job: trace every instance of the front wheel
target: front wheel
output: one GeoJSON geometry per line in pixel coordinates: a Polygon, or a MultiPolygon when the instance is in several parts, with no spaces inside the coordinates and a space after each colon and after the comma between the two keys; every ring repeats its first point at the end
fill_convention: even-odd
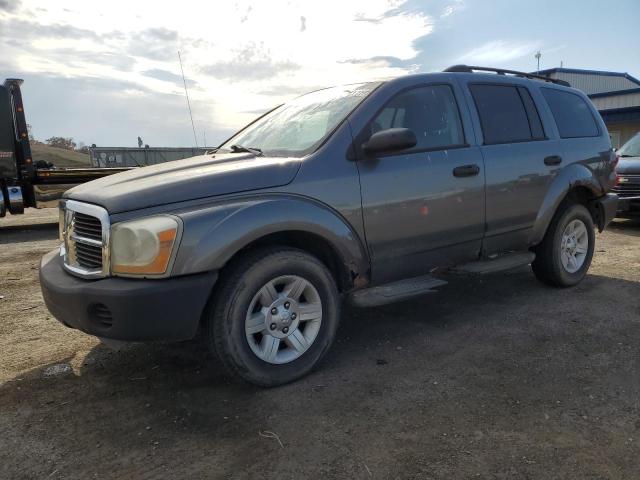
{"type": "Polygon", "coordinates": [[[229,372],[250,382],[262,386],[274,386],[290,382],[308,373],[321,359],[332,344],[338,325],[340,310],[339,295],[332,275],[319,260],[303,251],[286,248],[268,248],[256,250],[231,266],[220,279],[220,287],[214,296],[209,315],[205,320],[205,338],[229,372]]]}
{"type": "Polygon", "coordinates": [[[535,248],[536,258],[532,264],[532,268],[537,278],[548,285],[566,287],[576,285],[585,277],[592,260],[595,244],[595,237],[593,220],[587,208],[579,204],[566,204],[555,215],[542,242],[535,248]]]}

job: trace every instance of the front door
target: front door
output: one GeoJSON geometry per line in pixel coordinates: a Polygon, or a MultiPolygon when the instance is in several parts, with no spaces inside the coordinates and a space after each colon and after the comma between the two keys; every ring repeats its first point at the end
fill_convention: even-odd
{"type": "Polygon", "coordinates": [[[447,83],[421,86],[401,92],[391,99],[367,127],[367,135],[389,128],[409,128],[416,134],[417,144],[413,148],[386,154],[363,155],[358,164],[360,174],[365,232],[372,263],[372,280],[377,284],[427,273],[434,267],[476,259],[479,254],[484,228],[485,195],[484,190],[484,168],[478,147],[467,145],[456,97],[452,86],[447,83]]]}

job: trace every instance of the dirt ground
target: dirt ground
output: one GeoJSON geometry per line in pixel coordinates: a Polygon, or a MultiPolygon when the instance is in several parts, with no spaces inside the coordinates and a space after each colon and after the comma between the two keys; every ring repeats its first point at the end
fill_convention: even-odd
{"type": "Polygon", "coordinates": [[[292,385],[265,390],[227,379],[196,342],[173,345],[131,345],[119,351],[110,350],[93,338],[59,325],[44,308],[37,280],[39,257],[57,245],[56,211],[34,211],[22,217],[0,218],[0,479],[43,478],[197,478],[512,479],[517,478],[640,479],[640,223],[619,221],[597,239],[596,253],[589,277],[577,288],[562,290],[541,286],[527,268],[483,277],[455,279],[437,294],[381,308],[345,311],[337,342],[318,371],[292,385]]]}

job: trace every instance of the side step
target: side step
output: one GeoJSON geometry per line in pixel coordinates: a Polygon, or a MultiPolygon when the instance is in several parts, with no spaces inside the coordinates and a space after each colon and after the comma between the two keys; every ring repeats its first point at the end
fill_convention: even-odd
{"type": "Polygon", "coordinates": [[[516,252],[502,255],[494,259],[485,259],[473,262],[457,267],[454,271],[465,273],[482,274],[492,273],[524,266],[530,264],[535,258],[535,253],[531,252],[516,252]]]}
{"type": "Polygon", "coordinates": [[[351,303],[359,307],[371,307],[383,305],[407,299],[416,296],[428,293],[435,293],[434,288],[447,284],[447,282],[443,280],[435,278],[430,275],[426,275],[399,281],[379,286],[356,291],[350,295],[350,299],[351,303]]]}

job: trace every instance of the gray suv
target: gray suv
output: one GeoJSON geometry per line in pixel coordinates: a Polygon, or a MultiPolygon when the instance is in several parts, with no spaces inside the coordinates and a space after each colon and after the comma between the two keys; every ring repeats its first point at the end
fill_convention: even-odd
{"type": "Polygon", "coordinates": [[[287,383],[309,372],[327,352],[336,335],[343,298],[359,306],[376,306],[428,292],[445,282],[443,272],[488,272],[529,264],[540,281],[559,287],[574,286],[586,276],[594,250],[594,227],[602,230],[616,213],[617,196],[607,193],[615,182],[615,157],[604,123],[586,96],[562,82],[513,71],[456,66],[442,73],[414,75],[383,82],[353,84],[319,90],[297,98],[263,115],[207,155],[138,169],[99,179],[69,190],[60,206],[61,247],[43,257],[39,276],[46,305],[61,323],[99,337],[128,341],[185,340],[200,335],[231,373],[257,385],[270,386],[287,383]]]}

